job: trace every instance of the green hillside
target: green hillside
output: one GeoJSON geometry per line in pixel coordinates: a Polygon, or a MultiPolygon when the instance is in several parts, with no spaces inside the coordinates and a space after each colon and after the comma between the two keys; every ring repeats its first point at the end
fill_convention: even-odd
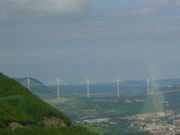
{"type": "Polygon", "coordinates": [[[70,119],[61,112],[52,107],[48,104],[43,101],[38,97],[32,94],[29,90],[22,86],[16,81],[12,79],[9,78],[1,73],[0,74],[0,135],[55,135],[93,135],[95,134],[88,131],[87,130],[87,129],[77,126],[76,126],[71,125],[71,123],[70,119]]]}

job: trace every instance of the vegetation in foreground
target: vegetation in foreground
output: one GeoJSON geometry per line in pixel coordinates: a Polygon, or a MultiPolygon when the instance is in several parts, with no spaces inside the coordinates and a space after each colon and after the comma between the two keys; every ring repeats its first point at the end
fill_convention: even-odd
{"type": "Polygon", "coordinates": [[[51,135],[96,135],[96,133],[93,133],[87,130],[87,129],[80,126],[73,126],[71,123],[70,119],[61,112],[51,106],[43,101],[38,97],[32,94],[29,90],[22,86],[16,81],[12,79],[9,78],[1,73],[0,74],[0,128],[0,134],[3,135],[51,135]]]}

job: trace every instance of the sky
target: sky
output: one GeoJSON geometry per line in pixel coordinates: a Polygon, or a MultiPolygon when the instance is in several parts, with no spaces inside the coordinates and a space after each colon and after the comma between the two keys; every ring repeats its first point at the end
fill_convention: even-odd
{"type": "Polygon", "coordinates": [[[54,80],[59,77],[66,82],[73,83],[77,83],[83,81],[88,77],[97,82],[109,82],[115,80],[118,76],[121,80],[138,79],[145,79],[158,71],[161,75],[156,78],[180,78],[180,61],[179,63],[180,49],[180,0],[133,0],[129,1],[125,0],[0,0],[0,71],[12,77],[19,77],[32,76],[42,81],[47,82],[54,80]]]}

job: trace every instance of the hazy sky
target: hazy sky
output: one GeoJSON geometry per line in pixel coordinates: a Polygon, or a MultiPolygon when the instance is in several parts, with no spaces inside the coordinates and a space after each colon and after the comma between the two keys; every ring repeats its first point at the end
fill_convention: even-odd
{"type": "Polygon", "coordinates": [[[117,77],[123,80],[128,79],[143,79],[148,77],[151,73],[149,70],[152,65],[156,66],[164,78],[180,78],[180,0],[0,0],[0,71],[14,77],[23,77],[29,75],[37,78],[43,81],[49,81],[54,80],[59,77],[68,82],[79,82],[88,77],[93,80],[103,82],[111,81],[117,77]]]}

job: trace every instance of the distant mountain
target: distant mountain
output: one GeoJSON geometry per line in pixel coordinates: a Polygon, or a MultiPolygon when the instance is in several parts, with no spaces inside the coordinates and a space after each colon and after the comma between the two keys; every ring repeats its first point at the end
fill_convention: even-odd
{"type": "Polygon", "coordinates": [[[163,80],[159,80],[157,81],[160,86],[171,86],[180,85],[180,79],[161,79],[163,80]]]}
{"type": "MultiPolygon", "coordinates": [[[[180,85],[180,79],[162,79],[160,80],[150,80],[150,82],[155,83],[160,87],[166,86],[179,85],[180,85]]],[[[147,86],[147,80],[125,80],[127,81],[122,81],[121,84],[125,86],[147,86]]]]}
{"type": "Polygon", "coordinates": [[[71,125],[71,122],[69,118],[61,112],[52,107],[47,103],[43,101],[37,96],[33,95],[28,89],[24,87],[16,81],[0,73],[0,135],[94,135],[96,134],[90,132],[86,129],[79,126],[75,126],[71,125]]]}
{"type": "MultiPolygon", "coordinates": [[[[30,87],[29,85],[31,91],[35,94],[37,95],[43,99],[55,97],[56,94],[55,91],[53,91],[48,87],[45,85],[40,81],[34,78],[30,77],[29,79],[30,83],[30,87]]],[[[28,77],[24,77],[26,78],[13,78],[16,80],[24,86],[27,87],[27,85],[28,77]]]]}

